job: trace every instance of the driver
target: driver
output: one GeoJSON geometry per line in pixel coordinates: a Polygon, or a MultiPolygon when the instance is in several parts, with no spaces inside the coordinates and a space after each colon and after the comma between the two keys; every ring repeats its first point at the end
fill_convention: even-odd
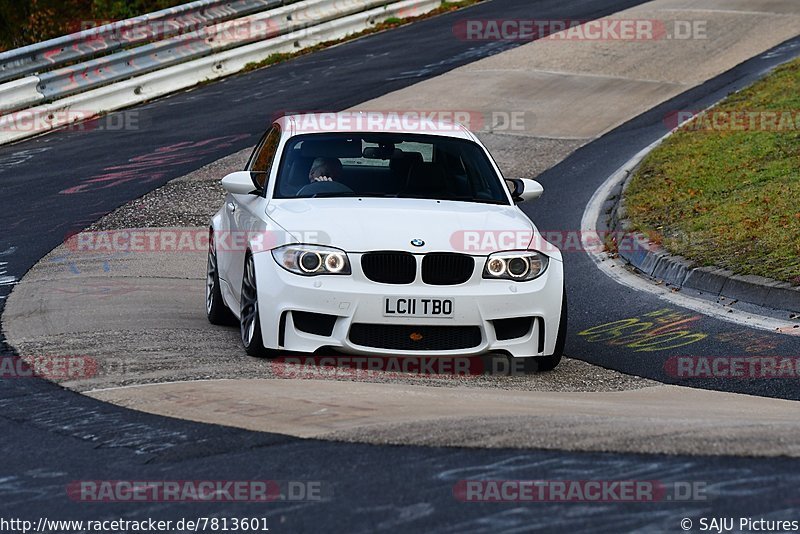
{"type": "Polygon", "coordinates": [[[338,181],[341,179],[343,172],[342,164],[338,158],[327,158],[319,157],[314,160],[309,171],[309,183],[332,181],[338,181]]]}

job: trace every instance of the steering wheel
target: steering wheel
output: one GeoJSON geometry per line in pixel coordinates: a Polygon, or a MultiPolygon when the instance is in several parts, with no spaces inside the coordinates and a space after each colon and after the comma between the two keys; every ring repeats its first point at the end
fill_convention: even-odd
{"type": "Polygon", "coordinates": [[[330,181],[321,181],[317,182],[314,182],[304,186],[296,194],[297,197],[311,197],[321,193],[354,193],[354,191],[347,186],[338,182],[330,181]]]}

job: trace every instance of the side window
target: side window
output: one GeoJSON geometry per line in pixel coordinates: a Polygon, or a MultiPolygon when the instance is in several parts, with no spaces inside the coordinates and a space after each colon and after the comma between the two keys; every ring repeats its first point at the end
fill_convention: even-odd
{"type": "Polygon", "coordinates": [[[281,132],[279,126],[274,126],[264,138],[259,147],[255,150],[248,163],[248,170],[257,172],[254,177],[259,188],[263,189],[265,185],[275,158],[275,154],[281,137],[281,132]]]}

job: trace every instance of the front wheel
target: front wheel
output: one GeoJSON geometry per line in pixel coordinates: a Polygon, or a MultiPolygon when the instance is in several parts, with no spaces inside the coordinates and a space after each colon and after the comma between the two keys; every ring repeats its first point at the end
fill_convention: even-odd
{"type": "Polygon", "coordinates": [[[257,287],[255,265],[252,255],[248,253],[245,260],[240,301],[240,329],[242,342],[246,353],[251,356],[258,357],[274,357],[277,352],[269,350],[264,347],[260,324],[259,308],[257,287]]]}

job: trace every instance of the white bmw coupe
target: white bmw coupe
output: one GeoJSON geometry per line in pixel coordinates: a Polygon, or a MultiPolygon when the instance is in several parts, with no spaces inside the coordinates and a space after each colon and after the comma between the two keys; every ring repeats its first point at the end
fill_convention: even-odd
{"type": "Polygon", "coordinates": [[[541,196],[543,189],[535,180],[505,180],[483,144],[463,126],[439,120],[408,124],[377,119],[367,113],[345,113],[289,115],[275,121],[254,150],[244,170],[224,176],[225,203],[211,220],[207,268],[206,311],[211,324],[238,323],[245,351],[252,356],[275,356],[284,351],[311,353],[326,350],[364,355],[461,356],[497,354],[526,359],[526,369],[551,370],[561,361],[566,335],[566,306],[561,252],[545,240],[516,203],[541,196]]]}

